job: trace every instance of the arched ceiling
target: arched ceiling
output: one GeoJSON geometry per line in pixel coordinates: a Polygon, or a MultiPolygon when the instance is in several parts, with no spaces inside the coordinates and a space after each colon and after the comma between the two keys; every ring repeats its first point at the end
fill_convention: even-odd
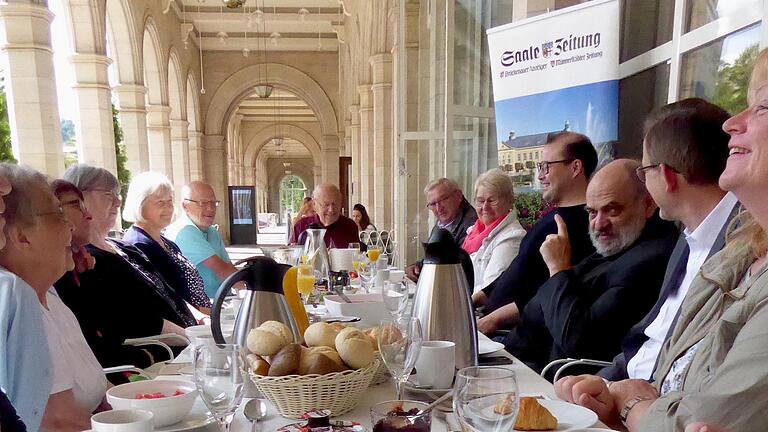
{"type": "MultiPolygon", "coordinates": [[[[297,122],[318,122],[317,118],[312,110],[305,101],[289,91],[275,88],[269,98],[261,98],[254,94],[242,100],[236,110],[236,115],[242,115],[242,126],[247,128],[249,122],[257,122],[261,126],[272,123],[265,128],[274,130],[274,136],[285,136],[285,124],[297,122]]],[[[266,158],[312,158],[311,152],[302,143],[294,139],[284,137],[280,146],[273,142],[266,144],[261,150],[266,158]]]]}
{"type": "Polygon", "coordinates": [[[202,46],[204,50],[219,51],[240,51],[247,46],[254,54],[260,46],[269,51],[338,51],[337,35],[334,30],[339,28],[343,21],[343,10],[338,0],[246,0],[243,7],[231,9],[224,6],[222,0],[175,0],[177,7],[188,22],[193,22],[197,30],[202,36],[202,46]],[[275,45],[271,42],[270,35],[277,31],[281,36],[275,45]],[[223,43],[217,35],[222,31],[227,33],[228,38],[223,43]],[[304,8],[308,13],[299,13],[304,8]],[[259,21],[258,16],[263,17],[263,21],[259,21]]]}

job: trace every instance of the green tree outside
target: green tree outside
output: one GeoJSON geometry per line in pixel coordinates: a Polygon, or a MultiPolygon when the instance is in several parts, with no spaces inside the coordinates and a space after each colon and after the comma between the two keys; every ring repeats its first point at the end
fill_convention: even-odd
{"type": "Polygon", "coordinates": [[[3,88],[0,88],[0,162],[8,162],[17,163],[12,151],[10,127],[8,113],[6,95],[3,88]]]}
{"type": "MultiPolygon", "coordinates": [[[[119,122],[118,115],[119,111],[112,104],[112,109],[113,129],[115,145],[117,172],[118,180],[121,186],[121,198],[122,196],[121,215],[123,206],[124,207],[126,195],[131,178],[131,172],[126,168],[127,156],[125,148],[122,142],[123,140],[123,133],[119,122]]],[[[124,229],[129,227],[131,224],[121,219],[121,224],[124,229]]]]}
{"type": "Polygon", "coordinates": [[[759,51],[758,44],[754,44],[744,50],[732,64],[723,63],[718,73],[718,77],[714,92],[713,103],[721,107],[731,114],[735,114],[744,110],[747,106],[747,93],[749,80],[754,63],[759,51]]]}

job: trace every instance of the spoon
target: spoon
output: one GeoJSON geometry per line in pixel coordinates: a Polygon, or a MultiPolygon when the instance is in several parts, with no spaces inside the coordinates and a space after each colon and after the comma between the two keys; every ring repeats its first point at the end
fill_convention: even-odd
{"type": "Polygon", "coordinates": [[[425,409],[421,410],[417,413],[417,417],[431,411],[434,408],[446,400],[453,396],[453,390],[451,390],[435,400],[435,401],[428,405],[425,409]]]}
{"type": "Polygon", "coordinates": [[[251,432],[256,431],[256,427],[258,422],[266,417],[267,413],[267,405],[263,399],[250,399],[246,404],[244,408],[244,414],[246,418],[252,422],[251,432]]]}

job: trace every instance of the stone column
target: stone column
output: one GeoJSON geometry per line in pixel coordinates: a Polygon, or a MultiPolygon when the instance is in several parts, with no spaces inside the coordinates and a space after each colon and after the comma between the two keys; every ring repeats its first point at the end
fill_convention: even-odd
{"type": "MultiPolygon", "coordinates": [[[[315,186],[320,185],[323,181],[322,170],[322,165],[315,165],[313,168],[313,178],[315,186]]],[[[314,191],[310,191],[310,195],[312,192],[314,191]]]]}
{"type": "Polygon", "coordinates": [[[371,88],[370,84],[362,84],[358,86],[358,90],[360,101],[359,109],[360,119],[360,143],[359,141],[360,155],[360,202],[367,207],[373,209],[374,203],[373,179],[374,175],[373,144],[373,108],[371,104],[371,88]]]}
{"type": "Polygon", "coordinates": [[[80,161],[95,166],[104,168],[117,175],[114,135],[112,113],[111,90],[108,78],[108,67],[113,61],[103,54],[73,54],[69,59],[74,68],[76,82],[73,87],[78,102],[79,120],[76,124],[77,147],[80,161]]]}
{"type": "Polygon", "coordinates": [[[190,166],[189,129],[189,122],[185,120],[170,120],[172,147],[173,184],[175,188],[178,192],[182,186],[190,182],[190,166]]]}
{"type": "Polygon", "coordinates": [[[388,53],[380,53],[370,57],[369,61],[372,67],[373,77],[372,91],[373,97],[373,158],[374,164],[373,171],[377,174],[373,177],[374,189],[374,219],[376,224],[384,229],[391,229],[393,221],[392,209],[393,205],[393,187],[394,177],[392,172],[394,143],[392,137],[393,115],[392,92],[392,55],[388,53]]]}
{"type": "Polygon", "coordinates": [[[50,33],[50,24],[54,16],[44,4],[10,3],[12,4],[0,4],[0,49],[6,58],[5,71],[5,85],[12,145],[14,154],[20,163],[30,166],[52,177],[60,177],[64,169],[64,159],[63,155],[50,33]]]}
{"type": "Polygon", "coordinates": [[[328,183],[339,184],[339,139],[338,135],[329,135],[322,135],[323,144],[322,157],[322,183],[328,183]]]}
{"type": "Polygon", "coordinates": [[[226,244],[229,242],[228,203],[228,191],[227,187],[228,183],[226,161],[226,149],[223,135],[204,135],[203,140],[204,144],[203,149],[204,161],[205,181],[211,185],[218,200],[222,200],[222,205],[219,205],[215,220],[215,223],[219,225],[219,231],[226,244]]]}
{"type": "Polygon", "coordinates": [[[150,154],[150,169],[164,174],[173,179],[173,167],[170,124],[170,117],[171,107],[167,105],[148,105],[147,110],[147,121],[148,139],[150,154]]]}
{"type": "Polygon", "coordinates": [[[127,157],[126,167],[133,173],[140,173],[150,169],[147,123],[147,112],[145,102],[147,90],[146,86],[135,84],[124,84],[116,86],[112,90],[117,96],[119,108],[119,119],[123,134],[123,144],[125,148],[127,157]]]}
{"type": "Polygon", "coordinates": [[[351,118],[349,130],[351,165],[351,171],[350,182],[352,185],[352,191],[351,198],[353,205],[361,201],[360,194],[360,166],[361,162],[360,157],[360,121],[359,104],[352,104],[349,109],[350,110],[351,118]]]}
{"type": "Polygon", "coordinates": [[[204,180],[203,162],[202,133],[198,131],[188,131],[189,155],[189,172],[190,180],[204,180]]]}

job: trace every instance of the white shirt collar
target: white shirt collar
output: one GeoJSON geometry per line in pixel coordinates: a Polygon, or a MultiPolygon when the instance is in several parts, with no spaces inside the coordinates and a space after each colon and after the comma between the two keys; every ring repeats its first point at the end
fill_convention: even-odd
{"type": "Polygon", "coordinates": [[[732,211],[738,200],[734,194],[728,192],[692,233],[687,227],[683,231],[690,249],[711,249],[719,233],[732,211]]]}

